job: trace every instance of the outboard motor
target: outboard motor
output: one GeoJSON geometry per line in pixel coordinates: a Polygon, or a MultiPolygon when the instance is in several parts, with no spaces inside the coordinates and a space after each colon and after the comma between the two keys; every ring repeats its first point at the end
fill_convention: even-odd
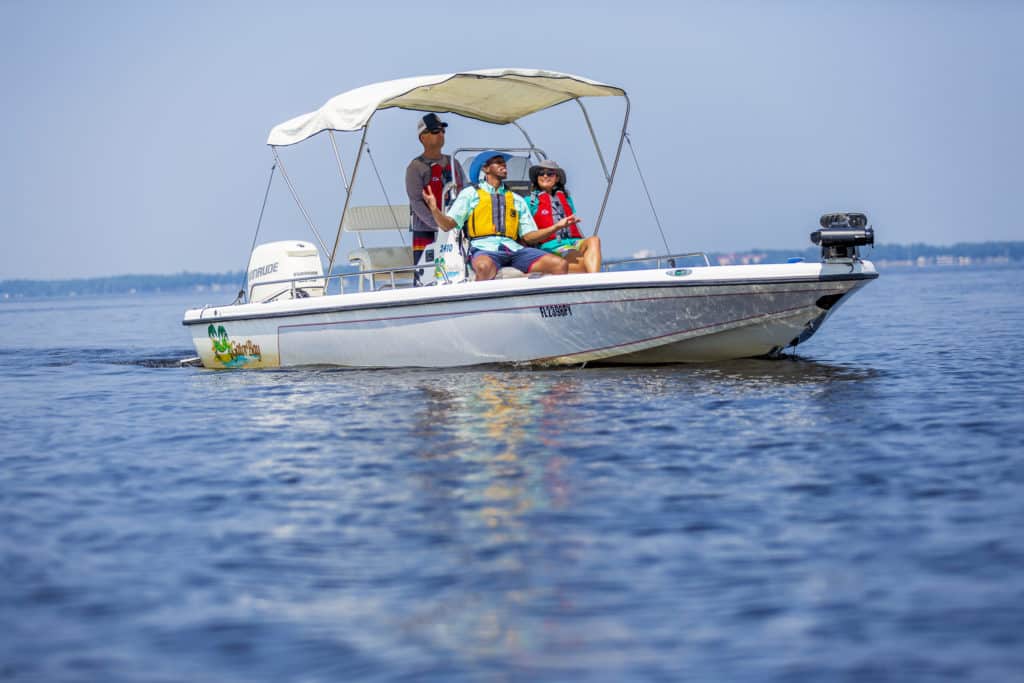
{"type": "Polygon", "coordinates": [[[874,232],[872,227],[867,227],[868,219],[864,213],[843,212],[822,215],[819,221],[822,229],[811,233],[810,238],[813,243],[821,246],[822,260],[839,259],[858,259],[858,246],[873,245],[874,241],[874,232]]]}
{"type": "Polygon", "coordinates": [[[248,279],[247,290],[249,302],[267,302],[281,299],[300,298],[323,295],[325,288],[322,265],[317,249],[312,244],[296,241],[279,241],[258,245],[252,252],[248,268],[248,279]]]}

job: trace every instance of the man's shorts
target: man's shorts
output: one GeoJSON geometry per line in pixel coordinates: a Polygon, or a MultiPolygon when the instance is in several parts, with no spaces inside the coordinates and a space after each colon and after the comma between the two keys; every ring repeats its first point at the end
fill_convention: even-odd
{"type": "MultiPolygon", "coordinates": [[[[437,233],[433,231],[418,231],[414,230],[412,233],[412,246],[414,255],[417,256],[425,249],[425,247],[434,242],[437,238],[437,233]]],[[[414,258],[414,264],[417,259],[419,258],[414,258]]]]}
{"type": "Polygon", "coordinates": [[[508,266],[514,267],[524,273],[528,273],[535,262],[547,254],[538,248],[527,247],[514,251],[502,246],[498,252],[471,249],[470,254],[471,260],[478,255],[488,256],[495,264],[497,269],[508,266]]]}
{"type": "Polygon", "coordinates": [[[539,247],[544,251],[564,257],[567,251],[578,250],[578,246],[582,239],[580,238],[570,238],[566,239],[560,239],[550,240],[539,247]]]}

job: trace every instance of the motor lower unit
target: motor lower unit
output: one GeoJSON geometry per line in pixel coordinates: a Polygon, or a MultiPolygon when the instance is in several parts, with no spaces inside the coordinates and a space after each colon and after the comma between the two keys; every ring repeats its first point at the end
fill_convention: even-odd
{"type": "Polygon", "coordinates": [[[835,259],[852,259],[858,257],[858,246],[868,246],[874,244],[874,233],[873,228],[868,226],[868,218],[864,213],[843,212],[824,214],[820,219],[821,230],[814,231],[809,235],[813,244],[821,246],[822,258],[826,260],[835,259]]]}

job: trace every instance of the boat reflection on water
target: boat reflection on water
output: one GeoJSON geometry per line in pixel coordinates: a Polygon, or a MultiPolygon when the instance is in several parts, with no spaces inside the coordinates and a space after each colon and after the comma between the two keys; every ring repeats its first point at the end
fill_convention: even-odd
{"type": "MultiPolygon", "coordinates": [[[[235,451],[231,466],[287,513],[264,518],[274,526],[254,529],[253,547],[224,550],[233,559],[264,555],[314,560],[329,588],[318,589],[315,605],[287,606],[305,620],[312,614],[339,634],[359,633],[366,648],[398,647],[412,665],[421,651],[466,663],[493,661],[558,672],[607,664],[615,671],[616,642],[667,607],[650,599],[651,586],[675,584],[690,571],[712,577],[705,554],[745,539],[731,519],[754,519],[765,476],[780,488],[821,484],[829,459],[820,456],[821,431],[845,410],[867,415],[865,403],[886,390],[876,371],[796,359],[692,365],[541,370],[492,368],[454,371],[377,371],[321,369],[281,372],[216,374],[194,371],[188,386],[195,402],[213,403],[228,388],[247,408],[236,413],[237,425],[253,435],[277,435],[274,448],[235,451]]],[[[692,598],[704,605],[706,581],[697,581],[692,598]]]]}
{"type": "MultiPolygon", "coordinates": [[[[541,472],[529,471],[537,465],[532,456],[542,456],[544,470],[560,471],[566,460],[555,452],[562,445],[563,421],[571,419],[571,407],[579,382],[558,373],[549,373],[545,376],[525,373],[491,373],[462,375],[472,386],[460,381],[450,387],[436,386],[423,389],[429,398],[421,414],[420,431],[428,448],[425,458],[452,458],[484,467],[473,477],[490,476],[495,479],[485,493],[486,499],[518,499],[511,493],[525,484],[523,478],[541,472]]],[[[565,503],[564,484],[559,484],[556,491],[560,494],[553,499],[546,495],[552,492],[546,485],[532,488],[535,500],[542,493],[546,504],[552,502],[557,507],[565,503]]],[[[517,500],[518,510],[525,511],[537,507],[538,501],[517,500]]],[[[489,526],[498,527],[504,514],[494,511],[497,516],[489,526]]],[[[542,484],[549,477],[544,473],[542,484]]]]}
{"type": "MultiPolygon", "coordinates": [[[[877,380],[877,372],[795,358],[656,368],[605,368],[584,370],[463,372],[421,383],[416,428],[424,446],[421,507],[437,540],[438,564],[448,569],[440,588],[412,603],[405,626],[419,637],[474,661],[482,657],[510,658],[537,667],[591,663],[643,609],[643,529],[660,529],[660,538],[678,551],[682,567],[700,558],[685,559],[694,538],[672,524],[701,514],[698,509],[728,493],[707,488],[741,462],[761,461],[777,477],[792,481],[817,480],[820,459],[784,456],[795,448],[773,434],[772,423],[815,437],[823,411],[850,398],[847,389],[877,380]],[[663,517],[655,512],[666,501],[694,500],[691,512],[663,517]],[[640,572],[634,576],[602,570],[612,556],[640,572]],[[607,498],[618,476],[627,488],[620,498],[607,498]],[[630,538],[639,533],[635,547],[618,546],[612,538],[630,538]],[[635,510],[632,524],[623,501],[652,510],[635,510]],[[717,434],[714,448],[706,440],[717,434]]],[[[716,529],[705,520],[686,529],[716,529]]]]}
{"type": "Polygon", "coordinates": [[[418,431],[426,447],[422,458],[451,465],[431,468],[420,479],[427,498],[423,507],[436,533],[447,542],[441,553],[456,553],[458,574],[450,577],[451,585],[434,599],[412,606],[408,626],[441,647],[449,647],[470,658],[482,656],[513,656],[529,651],[532,663],[547,643],[573,640],[572,632],[558,633],[562,619],[546,620],[539,615],[555,610],[570,615],[579,601],[558,578],[561,567],[572,564],[574,551],[581,539],[560,536],[560,531],[572,527],[558,521],[572,518],[576,495],[570,459],[564,454],[562,435],[581,382],[570,372],[472,372],[455,374],[449,380],[422,387],[426,398],[419,414],[418,431]]]}

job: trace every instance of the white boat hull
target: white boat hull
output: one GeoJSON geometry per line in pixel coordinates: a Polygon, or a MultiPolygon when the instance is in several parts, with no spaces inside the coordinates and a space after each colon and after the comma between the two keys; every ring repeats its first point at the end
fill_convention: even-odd
{"type": "Polygon", "coordinates": [[[360,368],[411,367],[450,367],[497,363],[561,365],[598,361],[641,364],[713,361],[768,355],[810,336],[844,297],[878,276],[870,262],[845,262],[649,270],[502,280],[328,296],[188,310],[182,323],[190,328],[197,352],[206,368],[255,368],[321,365],[360,368]]]}

